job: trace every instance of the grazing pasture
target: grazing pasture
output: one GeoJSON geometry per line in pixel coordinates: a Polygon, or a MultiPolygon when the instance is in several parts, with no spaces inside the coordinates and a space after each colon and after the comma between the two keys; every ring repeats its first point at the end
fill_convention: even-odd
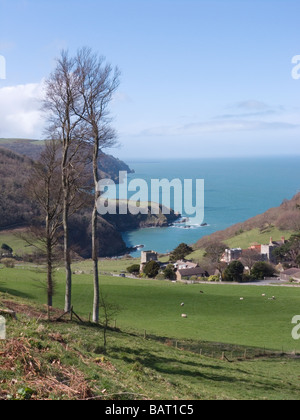
{"type": "MultiPolygon", "coordinates": [[[[300,351],[300,342],[292,339],[292,318],[296,315],[300,315],[300,287],[234,285],[226,284],[207,284],[187,285],[163,281],[105,276],[101,276],[100,283],[103,294],[106,300],[118,309],[112,320],[122,330],[141,334],[146,330],[148,334],[181,340],[189,340],[206,341],[270,349],[281,351],[300,351]],[[180,304],[184,303],[184,311],[180,304]],[[187,317],[182,317],[183,312],[187,317]]],[[[34,268],[25,266],[12,269],[0,268],[0,291],[26,298],[38,303],[46,303],[45,284],[45,274],[34,268]]],[[[92,310],[93,288],[91,275],[83,274],[73,276],[73,300],[74,310],[86,320],[92,310]]],[[[54,298],[54,307],[63,308],[64,300],[64,271],[58,271],[56,277],[56,294],[54,298]]]]}

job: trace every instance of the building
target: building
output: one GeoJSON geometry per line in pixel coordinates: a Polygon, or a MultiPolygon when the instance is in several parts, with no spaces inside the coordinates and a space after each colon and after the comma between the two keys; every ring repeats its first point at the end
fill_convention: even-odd
{"type": "Polygon", "coordinates": [[[153,261],[158,261],[158,253],[152,250],[153,251],[142,251],[141,254],[141,258],[140,271],[143,272],[144,267],[148,262],[153,261]]]}
{"type": "Polygon", "coordinates": [[[242,255],[242,249],[240,248],[234,248],[232,249],[226,249],[222,257],[221,261],[228,263],[230,263],[235,260],[238,260],[242,255]]]}
{"type": "Polygon", "coordinates": [[[271,236],[269,244],[265,245],[261,245],[261,251],[262,259],[266,261],[275,262],[275,260],[272,253],[277,248],[285,244],[285,239],[283,236],[280,241],[273,241],[271,236]]]}
{"type": "Polygon", "coordinates": [[[179,269],[186,269],[195,268],[199,265],[190,261],[179,260],[175,263],[174,264],[174,268],[179,269]]]}
{"type": "Polygon", "coordinates": [[[192,268],[178,269],[176,272],[176,277],[177,281],[189,280],[192,278],[190,277],[204,278],[208,276],[208,273],[204,270],[199,267],[194,267],[196,268],[192,268]]]}
{"type": "Polygon", "coordinates": [[[298,268],[291,268],[281,272],[280,277],[281,280],[284,281],[290,281],[292,278],[292,280],[300,282],[300,269],[298,268]]]}

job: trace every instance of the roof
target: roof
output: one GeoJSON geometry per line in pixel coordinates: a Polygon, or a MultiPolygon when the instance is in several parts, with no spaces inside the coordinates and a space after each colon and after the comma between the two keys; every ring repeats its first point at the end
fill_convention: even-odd
{"type": "Polygon", "coordinates": [[[194,267],[196,268],[183,269],[179,269],[178,271],[181,275],[186,276],[201,275],[206,274],[206,271],[202,269],[199,267],[194,267]]]}
{"type": "Polygon", "coordinates": [[[288,269],[282,272],[282,274],[287,275],[295,275],[299,274],[300,276],[300,269],[298,268],[292,268],[288,269]]]}
{"type": "Polygon", "coordinates": [[[196,268],[197,266],[197,264],[190,261],[187,261],[179,260],[174,264],[180,269],[187,269],[196,268]]]}

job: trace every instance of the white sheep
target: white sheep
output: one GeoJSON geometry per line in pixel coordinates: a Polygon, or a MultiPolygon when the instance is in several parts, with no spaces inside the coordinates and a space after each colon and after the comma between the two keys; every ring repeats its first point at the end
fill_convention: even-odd
{"type": "Polygon", "coordinates": [[[183,301],[181,304],[181,307],[185,306],[184,305],[183,301]]]}
{"type": "Polygon", "coordinates": [[[187,318],[187,314],[181,314],[182,319],[183,318],[187,318]]]}

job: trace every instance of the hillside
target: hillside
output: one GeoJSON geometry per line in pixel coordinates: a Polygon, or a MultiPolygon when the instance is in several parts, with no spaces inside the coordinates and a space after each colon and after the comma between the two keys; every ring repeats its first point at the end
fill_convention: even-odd
{"type": "Polygon", "coordinates": [[[145,339],[142,334],[133,333],[111,327],[106,333],[107,344],[105,350],[103,339],[103,327],[94,325],[86,321],[81,323],[76,320],[63,322],[54,322],[62,312],[54,308],[51,312],[52,321],[47,323],[47,312],[46,307],[31,300],[14,296],[9,293],[1,293],[5,289],[0,284],[0,308],[10,308],[16,311],[17,319],[6,318],[6,340],[0,340],[1,363],[0,368],[0,400],[79,400],[83,399],[114,400],[244,400],[299,400],[299,360],[297,356],[272,352],[241,346],[229,346],[219,343],[196,342],[193,350],[184,350],[192,343],[188,341],[176,341],[169,338],[150,336],[145,339]],[[228,359],[220,360],[220,350],[227,353],[228,359]],[[199,348],[206,348],[205,354],[199,355],[199,348]]]}
{"type": "MultiPolygon", "coordinates": [[[[2,147],[20,155],[28,157],[31,159],[36,160],[39,158],[44,142],[43,141],[26,139],[0,139],[0,147],[2,147]]],[[[101,178],[107,178],[112,179],[118,183],[119,171],[125,171],[129,173],[133,172],[126,163],[110,155],[106,154],[102,152],[99,158],[99,170],[101,178]]]]}
{"type": "Polygon", "coordinates": [[[24,156],[19,155],[4,148],[0,148],[0,221],[0,229],[29,224],[33,217],[37,217],[38,213],[36,207],[25,195],[24,189],[29,170],[32,163],[32,160],[24,156]]]}
{"type": "Polygon", "coordinates": [[[205,248],[209,242],[223,242],[227,243],[231,246],[248,246],[253,242],[265,243],[269,242],[270,237],[274,234],[279,237],[273,237],[274,240],[278,239],[282,236],[289,235],[293,232],[300,230],[300,193],[298,193],[290,200],[284,200],[282,204],[278,207],[271,208],[264,213],[251,218],[244,222],[236,224],[222,231],[218,231],[208,236],[201,238],[194,246],[195,249],[205,248]],[[240,245],[238,244],[240,239],[240,245]]]}
{"type": "MultiPolygon", "coordinates": [[[[26,182],[28,182],[28,176],[33,160],[28,157],[7,149],[5,143],[5,147],[0,147],[0,230],[4,231],[10,229],[30,226],[40,215],[35,203],[32,203],[26,194],[26,182]]],[[[107,215],[99,218],[99,256],[104,257],[125,254],[128,250],[120,232],[144,227],[159,226],[165,226],[178,218],[172,210],[170,215],[162,215],[161,210],[159,215],[151,215],[149,209],[147,215],[134,215],[130,214],[124,215],[107,215]]],[[[70,235],[74,250],[83,258],[89,258],[91,255],[91,208],[88,207],[81,210],[70,219],[70,235]]],[[[104,165],[100,175],[112,178],[116,181],[118,180],[119,171],[131,171],[129,167],[123,162],[111,156],[102,154],[100,161],[104,165]]],[[[41,150],[41,144],[37,142],[31,147],[28,142],[17,140],[10,143],[11,148],[18,148],[18,145],[27,146],[27,151],[36,149],[41,150]]],[[[1,146],[7,141],[0,141],[1,146]]],[[[28,153],[33,156],[35,153],[28,153]]]]}

